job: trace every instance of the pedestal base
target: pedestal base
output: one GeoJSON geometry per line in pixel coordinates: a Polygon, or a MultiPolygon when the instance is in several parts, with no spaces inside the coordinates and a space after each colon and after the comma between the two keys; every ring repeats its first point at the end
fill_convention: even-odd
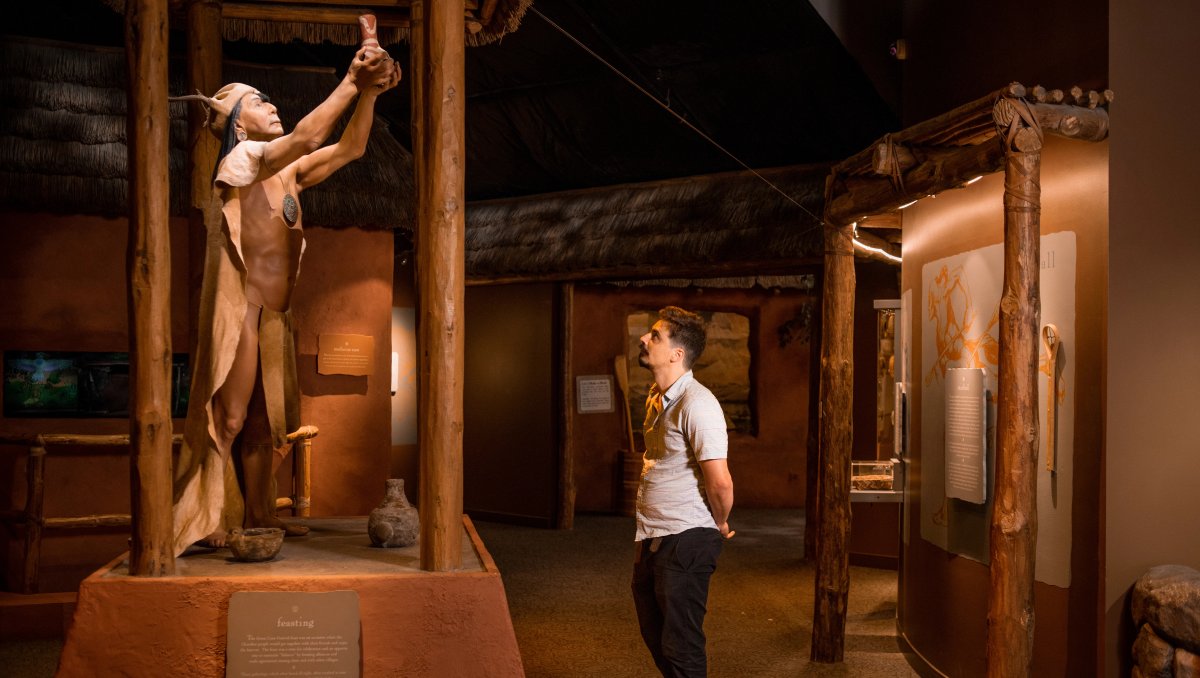
{"type": "Polygon", "coordinates": [[[74,620],[66,639],[57,675],[61,677],[105,675],[155,676],[176,674],[224,677],[228,603],[235,591],[358,591],[360,604],[363,676],[421,676],[524,677],[524,673],[499,572],[468,519],[464,516],[463,569],[449,574],[420,571],[418,546],[390,549],[373,548],[365,532],[366,518],[311,518],[294,521],[311,527],[309,536],[287,540],[277,559],[266,563],[235,562],[227,550],[186,554],[177,560],[177,575],[157,578],[130,577],[127,572],[127,554],[93,574],[81,584],[74,620]]]}

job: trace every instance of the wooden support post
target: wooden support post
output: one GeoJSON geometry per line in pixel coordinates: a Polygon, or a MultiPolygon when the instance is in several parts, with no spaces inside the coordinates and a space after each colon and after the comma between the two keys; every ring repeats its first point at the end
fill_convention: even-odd
{"type": "Polygon", "coordinates": [[[1037,519],[1036,509],[1038,437],[1037,383],[1039,350],[1040,154],[1043,136],[1034,113],[1025,101],[1003,98],[995,106],[994,115],[1001,132],[1006,156],[1004,207],[1004,283],[1000,308],[997,437],[994,508],[990,534],[990,583],[987,620],[987,675],[994,678],[1032,675],[1034,628],[1034,578],[1037,519]]]}
{"type": "MultiPolygon", "coordinates": [[[[205,124],[207,116],[201,106],[188,106],[188,142],[190,173],[190,201],[188,237],[189,325],[188,355],[195,356],[198,339],[200,302],[209,228],[221,229],[220,203],[212,190],[212,174],[219,149],[218,143],[205,124]],[[216,223],[207,224],[206,219],[216,223]]],[[[187,50],[188,94],[199,92],[209,96],[222,86],[221,3],[217,0],[189,0],[187,6],[187,50]]]]}
{"type": "Polygon", "coordinates": [[[45,441],[39,436],[30,448],[26,464],[27,484],[28,489],[24,514],[25,530],[25,558],[21,584],[21,593],[30,594],[38,592],[38,576],[40,557],[41,536],[44,524],[44,471],[46,452],[45,441]]]}
{"type": "Polygon", "coordinates": [[[428,571],[450,571],[461,567],[464,341],[465,229],[465,23],[462,3],[445,0],[423,0],[413,3],[413,16],[421,15],[412,49],[414,56],[413,90],[422,92],[420,137],[414,140],[418,201],[417,269],[420,310],[419,333],[421,412],[419,419],[421,533],[420,538],[421,568],[428,571]]]}
{"type": "Polygon", "coordinates": [[[853,361],[853,319],[855,280],[852,225],[827,226],[823,301],[820,387],[819,492],[816,521],[816,573],[811,660],[830,663],[843,661],[849,580],[848,546],[850,527],[850,464],[852,440],[853,361]]]}
{"type": "Polygon", "coordinates": [[[129,82],[128,149],[130,215],[128,260],[131,373],[131,480],[133,536],[128,570],[134,576],[160,576],[174,574],[172,515],[172,425],[170,401],[172,354],[170,312],[169,190],[168,29],[167,0],[130,0],[126,7],[126,38],[129,82]]]}
{"type": "Polygon", "coordinates": [[[576,494],[574,459],[574,446],[572,440],[575,415],[573,394],[572,360],[574,283],[564,283],[559,286],[558,323],[559,324],[561,391],[560,401],[562,410],[560,420],[559,507],[557,525],[558,529],[568,530],[573,528],[576,494]]]}
{"type": "Polygon", "coordinates": [[[309,517],[311,513],[311,493],[312,489],[311,470],[312,439],[320,433],[318,427],[311,425],[306,425],[294,432],[287,435],[287,441],[293,445],[293,485],[295,498],[292,505],[295,517],[309,517]]]}
{"type": "MultiPolygon", "coordinates": [[[[806,442],[806,497],[805,508],[806,524],[804,538],[804,560],[810,562],[814,561],[817,553],[817,522],[819,514],[819,500],[821,483],[820,464],[820,444],[822,356],[820,343],[823,331],[822,313],[813,313],[809,331],[810,353],[809,367],[810,371],[809,380],[808,434],[806,442]],[[810,346],[815,343],[815,352],[810,346]]],[[[810,302],[820,309],[824,304],[818,302],[818,298],[823,298],[825,283],[822,278],[817,278],[810,302]]]]}

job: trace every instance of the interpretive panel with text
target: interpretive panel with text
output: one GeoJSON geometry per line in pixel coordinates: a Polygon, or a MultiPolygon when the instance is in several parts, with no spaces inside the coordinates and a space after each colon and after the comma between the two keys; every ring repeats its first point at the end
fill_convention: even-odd
{"type": "Polygon", "coordinates": [[[228,617],[226,677],[233,678],[330,676],[335,677],[357,677],[361,675],[360,623],[358,593],[354,591],[327,592],[234,592],[230,599],[228,617]]]}

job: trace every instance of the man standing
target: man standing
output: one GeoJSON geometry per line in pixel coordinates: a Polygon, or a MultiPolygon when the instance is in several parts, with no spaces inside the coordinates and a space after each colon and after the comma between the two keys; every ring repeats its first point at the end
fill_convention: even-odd
{"type": "Polygon", "coordinates": [[[714,394],[694,379],[691,368],[706,346],[706,327],[701,316],[670,305],[659,312],[659,319],[640,340],[639,364],[651,371],[654,379],[648,399],[644,433],[646,449],[636,504],[636,545],[632,590],[643,639],[663,677],[706,677],[707,667],[703,623],[706,610],[709,581],[725,539],[733,537],[727,521],[733,504],[733,485],[727,463],[728,439],[724,415],[714,394]]]}

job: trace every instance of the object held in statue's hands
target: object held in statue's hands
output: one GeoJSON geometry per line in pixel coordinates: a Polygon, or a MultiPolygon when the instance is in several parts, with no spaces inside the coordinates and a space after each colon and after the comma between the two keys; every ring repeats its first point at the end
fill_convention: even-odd
{"type": "MultiPolygon", "coordinates": [[[[361,42],[361,47],[380,48],[377,32],[377,21],[375,16],[371,14],[359,15],[358,20],[360,28],[361,42]]],[[[365,60],[366,57],[365,53],[361,58],[365,60]]]]}

